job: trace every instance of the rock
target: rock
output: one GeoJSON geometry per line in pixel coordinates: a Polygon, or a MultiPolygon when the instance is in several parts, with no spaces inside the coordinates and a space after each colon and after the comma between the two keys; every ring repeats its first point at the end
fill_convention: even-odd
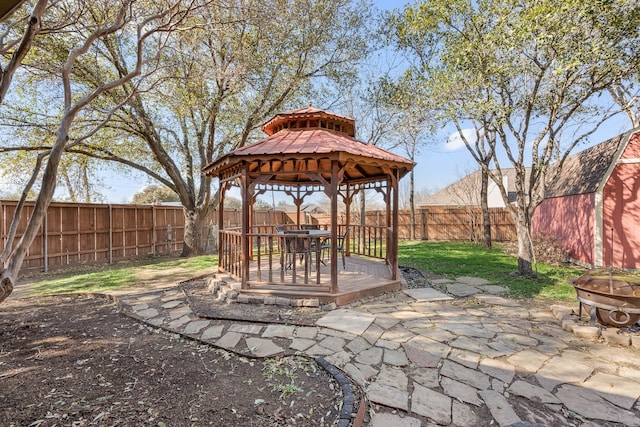
{"type": "Polygon", "coordinates": [[[447,425],[451,423],[452,419],[452,398],[422,386],[418,384],[414,384],[414,390],[412,394],[411,405],[411,411],[428,418],[439,424],[447,425]]]}

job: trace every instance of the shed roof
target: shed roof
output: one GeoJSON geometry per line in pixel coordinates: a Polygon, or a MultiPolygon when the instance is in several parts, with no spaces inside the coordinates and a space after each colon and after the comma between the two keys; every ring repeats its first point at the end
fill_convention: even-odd
{"type": "MultiPolygon", "coordinates": [[[[615,160],[615,156],[624,138],[629,133],[625,133],[612,138],[580,152],[568,157],[565,161],[557,178],[548,185],[545,195],[546,198],[583,194],[595,192],[602,181],[605,177],[610,166],[615,160]]],[[[558,163],[551,166],[558,167],[558,163]]]]}

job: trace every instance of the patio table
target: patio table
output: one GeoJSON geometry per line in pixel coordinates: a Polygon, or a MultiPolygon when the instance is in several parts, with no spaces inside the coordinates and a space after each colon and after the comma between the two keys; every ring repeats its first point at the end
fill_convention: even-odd
{"type": "MultiPolygon", "coordinates": [[[[311,261],[311,252],[316,252],[316,264],[322,263],[323,265],[327,264],[320,258],[322,247],[322,241],[327,238],[331,237],[331,232],[327,230],[308,229],[304,230],[297,229],[295,230],[285,230],[284,234],[297,236],[295,237],[284,237],[288,240],[286,246],[288,251],[291,250],[292,242],[294,254],[308,255],[311,261]]],[[[310,269],[312,263],[311,262],[308,265],[310,269]]]]}

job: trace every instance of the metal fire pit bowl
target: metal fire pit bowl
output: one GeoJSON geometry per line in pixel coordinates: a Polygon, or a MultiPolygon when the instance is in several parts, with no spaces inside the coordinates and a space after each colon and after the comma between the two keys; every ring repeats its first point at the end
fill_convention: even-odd
{"type": "Polygon", "coordinates": [[[618,327],[625,327],[632,326],[640,320],[640,277],[621,270],[609,269],[593,269],[576,279],[568,280],[575,288],[580,305],[580,318],[582,314],[583,305],[590,305],[591,324],[595,323],[594,315],[602,324],[618,327]]]}

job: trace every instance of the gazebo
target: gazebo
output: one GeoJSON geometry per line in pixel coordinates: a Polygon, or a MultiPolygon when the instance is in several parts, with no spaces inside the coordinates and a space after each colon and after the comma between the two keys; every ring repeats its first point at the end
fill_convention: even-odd
{"type": "Polygon", "coordinates": [[[223,209],[219,209],[219,273],[228,275],[240,282],[239,290],[241,294],[297,298],[318,298],[322,303],[333,302],[339,305],[361,298],[400,288],[397,257],[398,249],[398,192],[400,179],[415,166],[412,161],[356,139],[354,119],[310,107],[279,113],[261,127],[268,137],[255,143],[237,149],[219,158],[203,169],[205,174],[218,177],[220,183],[219,206],[223,206],[226,193],[233,186],[239,187],[242,200],[242,216],[240,227],[224,228],[223,209]],[[277,191],[291,196],[297,208],[295,224],[256,225],[253,219],[253,205],[257,197],[268,191],[277,191]],[[368,225],[352,224],[351,205],[354,195],[371,189],[382,194],[386,207],[384,224],[368,225]],[[301,223],[300,211],[304,199],[315,193],[324,193],[330,202],[330,221],[311,231],[301,223]],[[344,203],[343,222],[339,221],[339,200],[344,203]],[[340,256],[347,256],[348,263],[341,263],[340,256]]]}

